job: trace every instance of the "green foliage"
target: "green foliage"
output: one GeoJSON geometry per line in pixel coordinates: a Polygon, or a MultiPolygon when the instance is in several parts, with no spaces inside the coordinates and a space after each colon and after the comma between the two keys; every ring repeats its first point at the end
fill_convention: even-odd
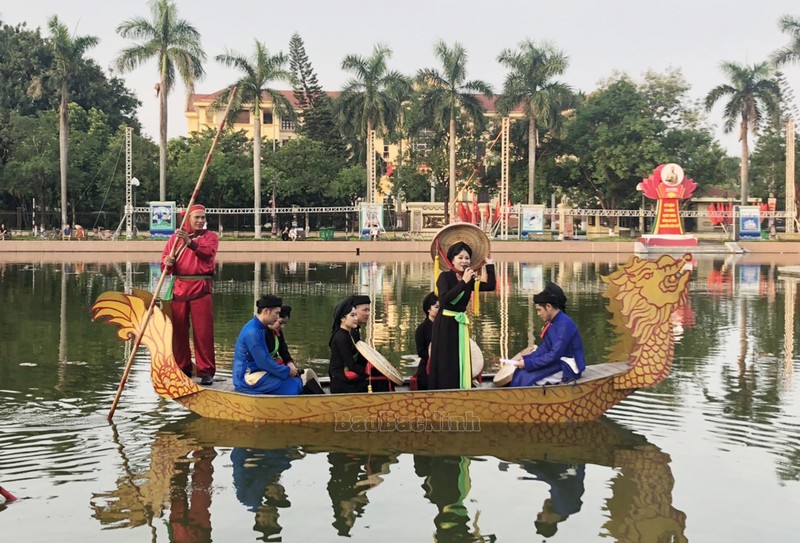
{"type": "Polygon", "coordinates": [[[360,166],[351,166],[341,169],[331,183],[329,193],[332,198],[331,202],[336,203],[328,203],[325,205],[355,205],[359,198],[364,198],[366,194],[367,173],[364,167],[360,166]]]}
{"type": "Polygon", "coordinates": [[[194,83],[204,77],[205,73],[202,65],[207,57],[200,43],[200,35],[196,28],[183,19],[179,19],[177,7],[172,0],[152,0],[151,5],[151,20],[138,16],[123,22],[116,28],[121,37],[138,41],[123,50],[117,60],[117,68],[123,72],[131,71],[155,57],[161,79],[161,84],[166,86],[158,91],[170,94],[175,83],[176,71],[187,86],[193,87],[194,83]]]}
{"type": "Polygon", "coordinates": [[[590,206],[597,205],[609,209],[617,209],[631,206],[640,199],[635,187],[658,164],[664,162],[667,157],[661,141],[665,125],[653,116],[646,98],[628,81],[620,80],[590,96],[576,114],[574,123],[569,129],[567,140],[570,151],[578,160],[569,160],[564,163],[571,171],[571,178],[574,183],[581,186],[593,199],[579,203],[590,206]]]}
{"type": "Polygon", "coordinates": [[[346,191],[336,194],[342,201],[332,202],[331,185],[344,165],[343,159],[330,151],[323,143],[305,138],[300,138],[286,142],[274,153],[266,153],[265,164],[278,173],[277,195],[278,199],[277,207],[293,205],[308,206],[347,204],[352,202],[344,201],[346,191]]]}
{"type": "Polygon", "coordinates": [[[178,9],[172,0],[151,0],[151,19],[136,17],[123,22],[116,29],[120,36],[138,41],[132,45],[124,49],[116,61],[117,68],[122,72],[130,71],[154,58],[158,67],[159,81],[156,88],[159,100],[159,192],[161,200],[166,198],[167,141],[168,110],[167,97],[176,83],[176,71],[189,90],[194,88],[195,82],[203,78],[205,74],[203,67],[206,55],[201,46],[199,31],[185,20],[178,17],[178,9]]]}
{"type": "MultiPolygon", "coordinates": [[[[112,132],[106,113],[96,108],[85,111],[75,103],[69,105],[70,129],[70,148],[68,170],[70,182],[69,211],[79,214],[103,210],[111,213],[114,220],[118,220],[124,205],[124,127],[112,132]]],[[[7,131],[14,143],[6,166],[0,166],[0,205],[7,209],[28,209],[31,199],[35,197],[40,211],[50,212],[57,208],[59,200],[59,185],[58,114],[54,111],[45,111],[32,116],[12,112],[9,116],[7,131]]],[[[135,176],[140,179],[142,186],[136,189],[137,199],[141,202],[157,198],[157,149],[152,141],[133,135],[132,168],[135,176]]]]}
{"type": "Polygon", "coordinates": [[[721,68],[729,82],[717,86],[708,93],[705,101],[706,107],[709,111],[716,102],[723,98],[727,98],[724,110],[724,128],[726,132],[732,131],[735,125],[739,124],[739,140],[742,146],[741,163],[741,203],[746,204],[749,197],[749,163],[748,132],[756,133],[760,129],[777,124],[781,111],[781,92],[779,83],[774,77],[773,68],[766,62],[749,65],[742,65],[732,62],[724,62],[721,68]]]}
{"type": "MultiPolygon", "coordinates": [[[[785,188],[786,155],[785,134],[771,129],[760,137],[751,156],[751,193],[761,198],[765,201],[767,197],[774,196],[779,198],[778,209],[785,209],[785,188]]],[[[796,149],[795,165],[800,164],[800,149],[796,149]]]]}
{"type": "MultiPolygon", "coordinates": [[[[222,134],[215,150],[199,194],[198,200],[208,207],[252,207],[252,142],[242,131],[236,132],[227,131],[222,134]]],[[[169,152],[172,185],[170,190],[171,198],[185,204],[191,195],[203,166],[216,132],[210,128],[200,132],[193,133],[190,137],[177,138],[170,141],[169,152]]]]}
{"type": "Polygon", "coordinates": [[[236,68],[242,76],[227,89],[221,93],[214,106],[222,109],[228,102],[233,87],[238,87],[238,93],[232,105],[229,115],[232,120],[239,110],[246,105],[256,117],[256,122],[260,123],[260,116],[263,94],[269,95],[276,111],[281,118],[290,119],[294,117],[294,111],[288,100],[278,91],[270,87],[270,83],[274,81],[291,81],[291,74],[286,68],[288,58],[281,52],[271,54],[263,42],[256,40],[253,56],[247,57],[235,52],[228,51],[215,57],[217,61],[228,67],[236,68]]]}
{"type": "Polygon", "coordinates": [[[528,39],[520,44],[518,51],[507,49],[501,52],[497,61],[509,69],[504,84],[503,93],[498,100],[498,109],[506,115],[515,108],[521,105],[524,113],[527,145],[528,180],[527,195],[527,203],[534,203],[537,149],[540,141],[540,130],[544,129],[557,137],[563,137],[565,122],[564,111],[572,109],[577,102],[569,86],[553,79],[563,74],[568,65],[568,56],[547,42],[539,45],[528,39]]]}
{"type": "Polygon", "coordinates": [[[378,135],[387,135],[393,132],[400,116],[401,102],[411,95],[411,86],[408,78],[398,72],[389,69],[387,63],[393,52],[386,45],[378,44],[374,46],[372,55],[367,58],[357,55],[347,55],[342,62],[342,69],[352,74],[334,105],[334,112],[343,134],[354,144],[356,160],[360,161],[365,159],[366,138],[369,130],[375,130],[378,135]]]}
{"type": "Polygon", "coordinates": [[[301,111],[301,121],[298,128],[300,134],[313,140],[322,142],[334,152],[344,157],[346,153],[344,141],[335,122],[332,101],[319,84],[316,74],[307,56],[302,39],[296,32],[290,40],[290,50],[289,54],[294,97],[301,111]]]}

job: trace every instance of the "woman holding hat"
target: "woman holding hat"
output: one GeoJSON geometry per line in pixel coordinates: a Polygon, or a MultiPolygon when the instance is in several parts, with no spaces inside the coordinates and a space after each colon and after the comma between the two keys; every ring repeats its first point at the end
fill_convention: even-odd
{"type": "Polygon", "coordinates": [[[541,335],[542,339],[541,345],[530,354],[519,354],[514,359],[518,364],[509,386],[530,386],[549,383],[566,382],[578,379],[586,366],[585,356],[581,336],[575,323],[566,313],[566,297],[562,289],[554,283],[547,282],[544,290],[534,296],[538,316],[546,323],[541,335]]]}
{"type": "Polygon", "coordinates": [[[169,240],[162,254],[162,269],[167,268],[174,278],[163,300],[172,300],[173,348],[176,363],[187,376],[192,376],[192,365],[189,341],[190,319],[193,332],[194,351],[198,374],[202,385],[212,385],[215,371],[214,329],[212,296],[215,267],[215,258],[219,243],[217,235],[206,228],[206,215],[204,206],[195,203],[188,211],[189,217],[182,228],[176,231],[169,240]],[[180,244],[174,256],[170,256],[174,244],[180,244]]]}
{"type": "MultiPolygon", "coordinates": [[[[469,320],[465,312],[475,286],[476,271],[470,267],[473,250],[467,243],[460,241],[449,246],[444,263],[450,269],[439,275],[436,285],[440,304],[440,311],[433,322],[432,331],[431,351],[429,363],[429,389],[466,389],[471,387],[472,381],[470,358],[469,327],[469,320]]],[[[488,281],[479,283],[479,291],[493,291],[496,286],[494,267],[492,259],[487,255],[485,261],[488,281]]]]}
{"type": "Polygon", "coordinates": [[[257,313],[242,329],[235,344],[232,379],[235,391],[250,394],[296,395],[301,393],[303,386],[298,370],[292,362],[283,365],[276,362],[267,350],[266,341],[266,329],[278,320],[282,304],[281,298],[273,295],[263,295],[256,303],[257,313]]]}
{"type": "Polygon", "coordinates": [[[331,337],[329,341],[331,352],[329,371],[331,393],[356,393],[368,391],[368,382],[366,370],[366,363],[357,350],[352,334],[358,326],[358,314],[354,305],[352,295],[339,302],[335,309],[331,337]]]}

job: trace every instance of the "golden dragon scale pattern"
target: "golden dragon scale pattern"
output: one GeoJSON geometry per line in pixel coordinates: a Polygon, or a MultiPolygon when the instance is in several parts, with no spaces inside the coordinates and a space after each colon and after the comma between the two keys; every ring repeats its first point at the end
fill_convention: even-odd
{"type": "MultiPolygon", "coordinates": [[[[682,271],[692,256],[686,254],[682,260],[664,256],[654,263],[634,257],[629,263],[604,280],[610,284],[606,296],[621,310],[623,322],[633,339],[628,363],[632,369],[625,374],[576,385],[541,387],[484,389],[468,391],[436,391],[349,395],[284,396],[250,395],[202,388],[184,375],[175,362],[172,347],[172,324],[159,307],[155,308],[142,340],[151,353],[151,377],[155,391],[162,397],[173,399],[199,415],[219,419],[276,423],[361,421],[391,424],[411,424],[423,420],[433,424],[459,424],[458,418],[486,423],[541,423],[578,422],[594,420],[638,388],[655,384],[668,375],[674,343],[670,322],[672,311],[685,301],[689,274],[682,271]]],[[[147,293],[132,295],[108,291],[99,297],[93,307],[93,317],[119,326],[118,337],[123,340],[135,335],[145,315],[149,301],[147,293]]]]}

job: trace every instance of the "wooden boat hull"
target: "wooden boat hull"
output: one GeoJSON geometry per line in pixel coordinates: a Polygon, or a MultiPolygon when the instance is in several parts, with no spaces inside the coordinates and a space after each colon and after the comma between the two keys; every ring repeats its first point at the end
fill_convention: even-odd
{"type": "Polygon", "coordinates": [[[582,383],[541,387],[511,388],[483,388],[467,390],[411,391],[365,394],[337,394],[289,396],[252,395],[207,389],[174,399],[193,412],[204,417],[262,423],[330,423],[343,430],[364,431],[442,431],[479,429],[481,424],[504,423],[545,423],[582,422],[595,420],[631,393],[633,389],[619,390],[614,388],[613,377],[606,377],[582,383]]]}

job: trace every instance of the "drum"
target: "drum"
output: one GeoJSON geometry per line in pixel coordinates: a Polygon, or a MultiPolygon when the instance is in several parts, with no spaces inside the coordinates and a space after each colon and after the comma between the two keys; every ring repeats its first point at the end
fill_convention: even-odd
{"type": "Polygon", "coordinates": [[[383,375],[398,386],[403,384],[403,377],[395,367],[381,354],[371,346],[363,341],[359,341],[355,345],[360,354],[368,361],[383,375]]]}

